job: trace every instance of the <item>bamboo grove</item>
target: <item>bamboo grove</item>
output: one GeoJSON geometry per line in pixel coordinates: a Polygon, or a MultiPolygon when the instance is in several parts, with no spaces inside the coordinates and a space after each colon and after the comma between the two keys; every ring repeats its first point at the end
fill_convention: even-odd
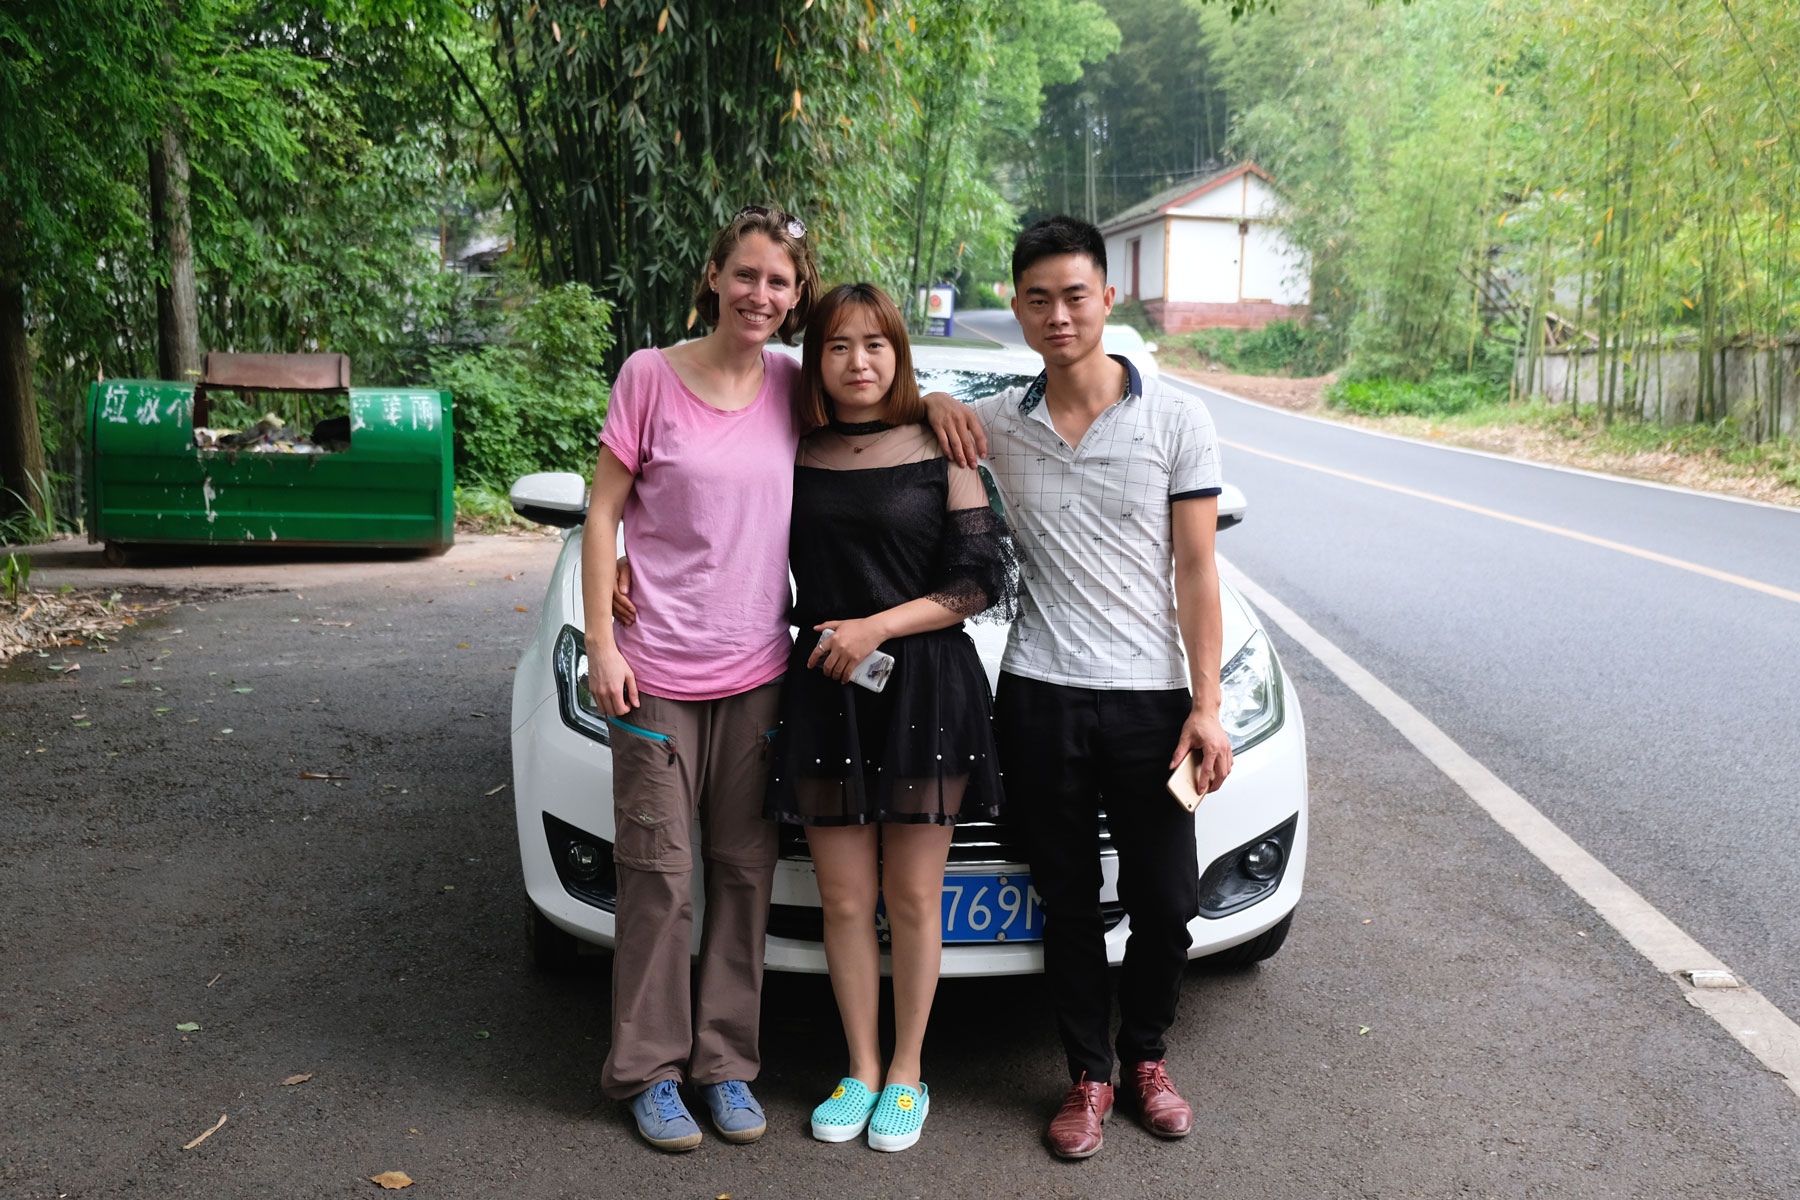
{"type": "Polygon", "coordinates": [[[1209,54],[1231,94],[1256,98],[1237,112],[1236,149],[1272,168],[1295,202],[1294,230],[1315,254],[1315,312],[1344,337],[1354,372],[1415,377],[1518,359],[1510,387],[1522,395],[1660,421],[1733,421],[1752,440],[1793,432],[1800,305],[1800,244],[1790,235],[1800,188],[1800,101],[1791,90],[1792,64],[1800,59],[1800,9],[1782,0],[1456,0],[1369,8],[1353,0],[1304,0],[1233,24],[1216,9],[1200,13],[1209,54]]]}
{"type": "Polygon", "coordinates": [[[496,0],[476,14],[492,35],[473,55],[441,46],[452,77],[473,102],[504,159],[501,168],[533,269],[548,283],[582,282],[611,299],[619,316],[619,353],[691,332],[690,292],[709,234],[743,203],[771,203],[804,217],[828,278],[873,278],[903,294],[954,269],[972,240],[992,259],[1012,228],[1012,212],[979,163],[980,134],[987,122],[1035,120],[1043,68],[1073,77],[1081,63],[1034,46],[1030,20],[1066,17],[1066,8],[1091,9],[1090,24],[1105,25],[1098,6],[1039,0],[1029,3],[842,0],[745,0],[729,5],[641,0],[496,0]]]}

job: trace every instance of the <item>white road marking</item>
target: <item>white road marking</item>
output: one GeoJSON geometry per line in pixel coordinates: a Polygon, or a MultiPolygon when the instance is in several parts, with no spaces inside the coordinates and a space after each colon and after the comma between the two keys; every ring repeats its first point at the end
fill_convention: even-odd
{"type": "Polygon", "coordinates": [[[1730,969],[1423,715],[1304,620],[1221,556],[1217,564],[1225,579],[1387,721],[1534,856],[1542,862],[1684,993],[1689,1003],[1710,1016],[1800,1097],[1800,1026],[1752,987],[1695,988],[1684,972],[1726,972],[1730,969]]]}
{"type": "Polygon", "coordinates": [[[1164,381],[1194,393],[1209,393],[1280,416],[1374,437],[1447,452],[1475,456],[1535,469],[1574,475],[1605,482],[1655,489],[1687,496],[1751,506],[1800,515],[1800,509],[1793,506],[1632,477],[1554,463],[1546,463],[1505,454],[1431,441],[1296,412],[1240,396],[1209,385],[1164,372],[1164,381]]]}
{"type": "Polygon", "coordinates": [[[1256,456],[1414,498],[1439,504],[1618,552],[1800,604],[1800,593],[1721,570],[1627,544],[1440,495],[1277,454],[1221,437],[1219,444],[1256,456]]]}

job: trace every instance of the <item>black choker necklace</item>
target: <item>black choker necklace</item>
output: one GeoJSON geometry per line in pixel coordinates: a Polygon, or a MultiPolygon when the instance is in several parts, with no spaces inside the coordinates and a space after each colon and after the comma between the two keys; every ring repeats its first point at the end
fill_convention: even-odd
{"type": "Polygon", "coordinates": [[[858,436],[879,433],[895,428],[893,424],[880,420],[875,420],[853,423],[840,421],[834,418],[826,423],[830,430],[843,436],[858,436]]]}

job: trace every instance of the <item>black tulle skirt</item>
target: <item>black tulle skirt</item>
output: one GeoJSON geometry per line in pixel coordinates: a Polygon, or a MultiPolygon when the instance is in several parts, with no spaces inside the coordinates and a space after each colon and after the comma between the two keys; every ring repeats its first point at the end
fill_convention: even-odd
{"type": "Polygon", "coordinates": [[[877,694],[855,684],[839,684],[806,663],[819,635],[806,629],[795,644],[783,683],[779,724],[775,732],[765,817],[801,825],[852,825],[879,822],[952,824],[959,820],[996,818],[1003,801],[992,727],[992,699],[987,677],[972,640],[958,627],[891,640],[880,647],[897,659],[885,691],[877,694]]]}

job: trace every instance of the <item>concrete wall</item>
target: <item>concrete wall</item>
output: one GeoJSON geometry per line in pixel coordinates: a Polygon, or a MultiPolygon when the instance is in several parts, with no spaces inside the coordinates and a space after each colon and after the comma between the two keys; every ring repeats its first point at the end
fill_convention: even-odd
{"type": "MultiPolygon", "coordinates": [[[[1724,390],[1727,411],[1749,429],[1754,417],[1763,431],[1792,435],[1800,425],[1800,338],[1787,340],[1775,351],[1737,347],[1725,349],[1724,390]],[[1771,426],[1773,385],[1772,368],[1781,375],[1782,409],[1771,426]],[[1760,403],[1761,416],[1754,416],[1760,403]]],[[[1633,363],[1621,363],[1620,389],[1631,394],[1619,406],[1628,413],[1640,402],[1645,420],[1669,424],[1693,421],[1699,393],[1700,367],[1697,344],[1677,344],[1637,354],[1633,363]]],[[[1521,356],[1515,366],[1515,383],[1523,393],[1541,396],[1552,403],[1593,405],[1600,396],[1597,348],[1586,343],[1582,347],[1547,351],[1540,361],[1536,379],[1526,380],[1526,360],[1521,356]]]]}
{"type": "Polygon", "coordinates": [[[1147,223],[1106,235],[1105,242],[1108,261],[1108,282],[1115,287],[1118,301],[1131,297],[1130,267],[1131,263],[1130,242],[1140,239],[1138,299],[1160,298],[1164,292],[1163,268],[1164,262],[1164,218],[1159,214],[1147,223]]]}
{"type": "Polygon", "coordinates": [[[1234,303],[1239,300],[1240,237],[1235,221],[1177,219],[1170,222],[1170,278],[1166,299],[1175,302],[1234,303]]]}
{"type": "Polygon", "coordinates": [[[1289,241],[1283,229],[1263,221],[1252,221],[1248,229],[1241,297],[1246,302],[1261,300],[1286,305],[1310,304],[1310,280],[1307,260],[1302,252],[1289,241]]]}

